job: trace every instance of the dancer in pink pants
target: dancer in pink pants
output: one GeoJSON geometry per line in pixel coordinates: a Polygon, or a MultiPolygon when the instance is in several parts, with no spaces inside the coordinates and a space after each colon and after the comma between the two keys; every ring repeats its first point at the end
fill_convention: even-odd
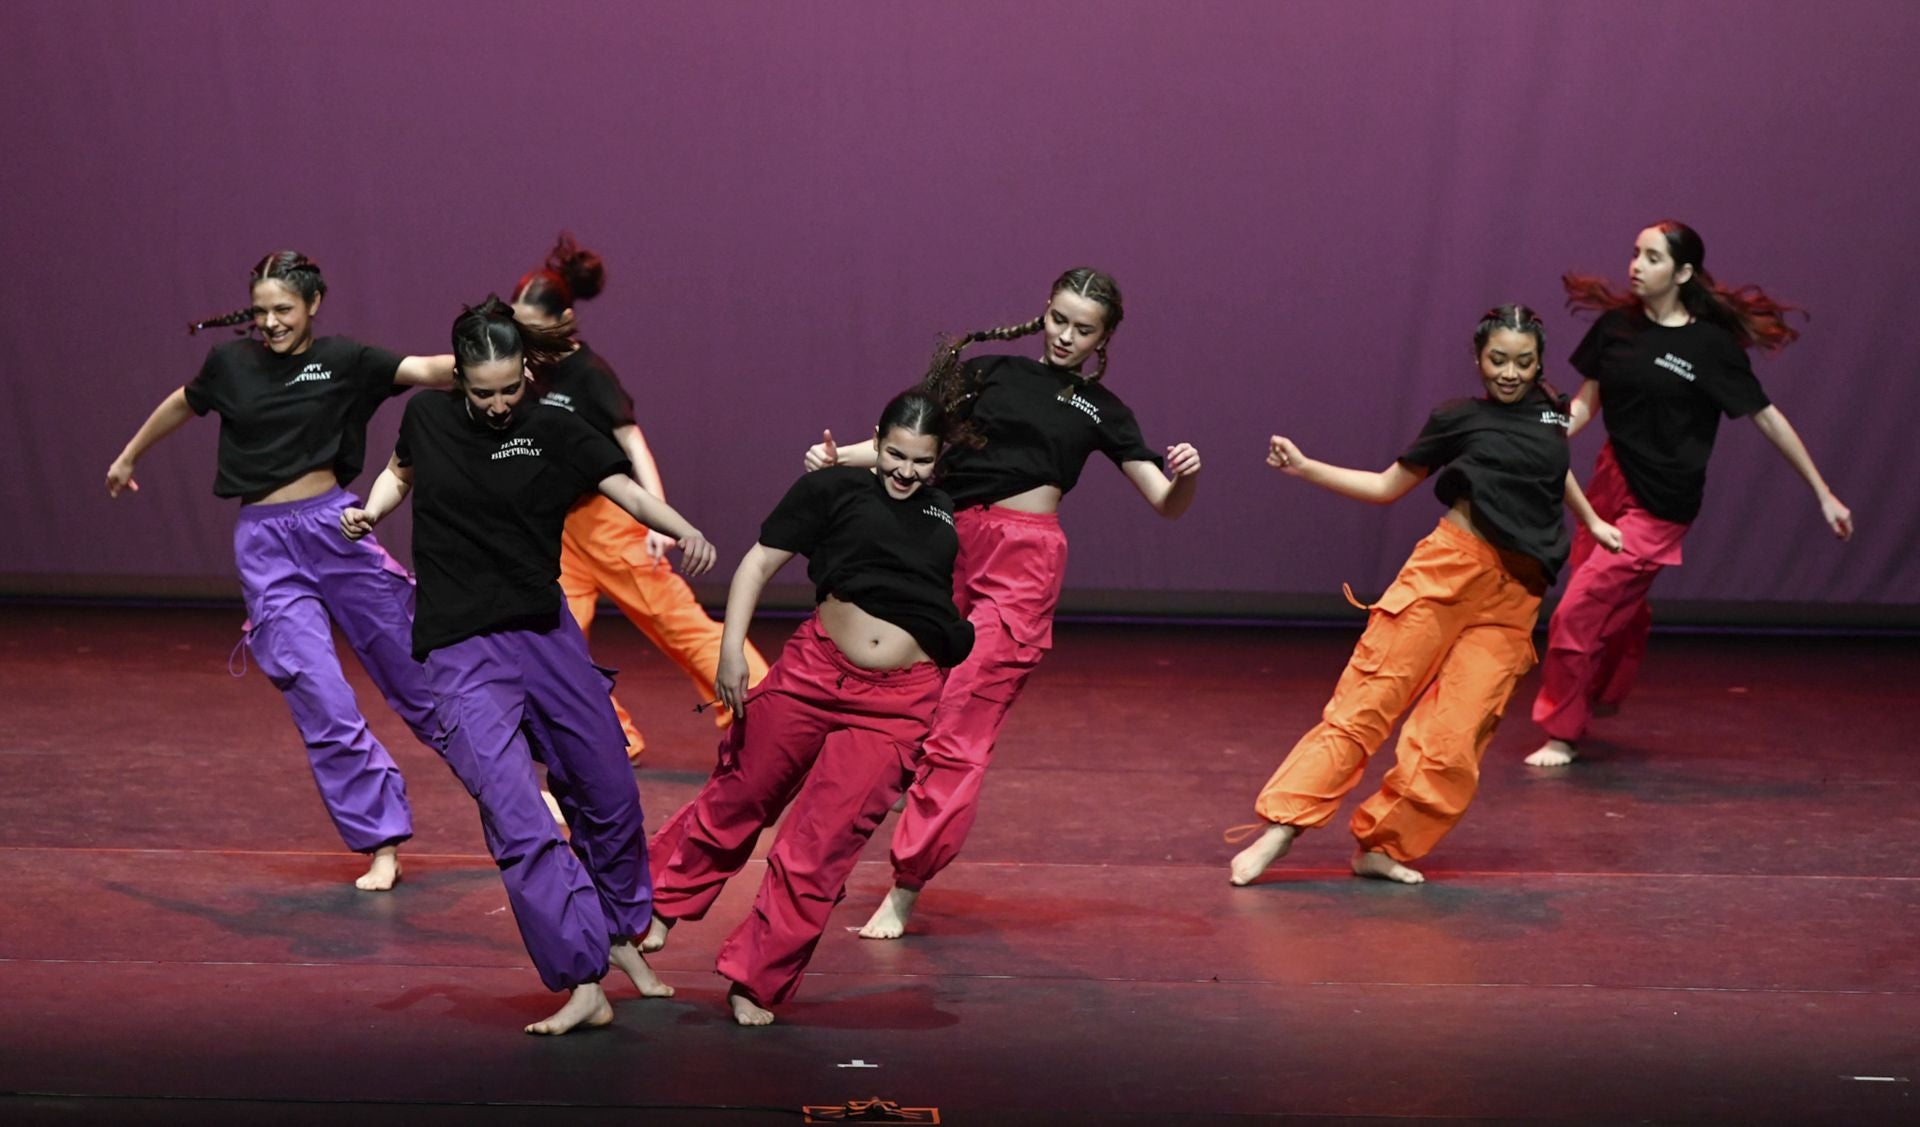
{"type": "MultiPolygon", "coordinates": [[[[894,886],[859,934],[887,940],[902,935],[922,886],[956,858],[974,821],[985,770],[1007,713],[1052,641],[1052,622],[1066,563],[1066,542],[1056,512],[1094,451],[1108,456],[1155,510],[1171,520],[1185,512],[1194,497],[1201,457],[1190,444],[1169,446],[1164,462],[1145,443],[1132,411],[1106,386],[1107,347],[1123,316],[1122,295],[1111,276],[1081,267],[1056,278],[1041,316],[1019,325],[973,333],[941,347],[940,362],[958,368],[968,396],[963,410],[980,444],[954,443],[941,460],[941,483],[956,505],[960,553],[955,568],[954,601],[976,630],[974,652],[948,678],[920,768],[893,836],[894,886]],[[1002,355],[978,357],[959,366],[959,350],[972,341],[1013,339],[1042,333],[1046,344],[1039,359],[1002,355]],[[1100,367],[1088,376],[1081,367],[1097,356],[1100,367]]],[[[871,444],[837,448],[829,434],[806,455],[808,469],[836,463],[873,465],[871,444]]]]}
{"type": "Polygon", "coordinates": [[[1555,767],[1570,764],[1596,710],[1616,708],[1632,688],[1652,624],[1647,595],[1660,569],[1682,563],[1681,542],[1701,507],[1707,468],[1721,418],[1749,418],[1808,483],[1833,534],[1845,541],[1853,532],[1852,514],[1829,489],[1795,430],[1760,387],[1746,353],[1753,345],[1775,352],[1799,336],[1783,319],[1789,309],[1753,286],[1733,288],[1717,284],[1704,268],[1705,244],[1693,228],[1667,219],[1639,232],[1629,270],[1629,293],[1621,295],[1599,278],[1569,275],[1564,279],[1570,308],[1599,310],[1601,315],[1573,353],[1571,364],[1586,377],[1571,406],[1571,432],[1578,432],[1602,405],[1608,438],[1586,492],[1599,517],[1621,530],[1625,548],[1618,553],[1595,552],[1592,537],[1576,532],[1569,582],[1551,621],[1541,683],[1531,714],[1549,738],[1525,760],[1530,766],[1555,767]]]}
{"type": "Polygon", "coordinates": [[[658,949],[676,920],[701,918],[749,858],[760,832],[788,810],[752,910],[723,944],[716,968],[730,983],[729,1006],[742,1026],[771,1023],[770,1008],[791,997],[866,842],[914,775],[944,679],[941,671],[965,659],[975,634],[951,600],[957,540],[950,500],[926,484],[951,426],[944,398],[915,389],[894,398],[879,418],[875,468],[836,467],[803,476],[766,520],[731,585],[718,672],[718,692],[739,717],[720,746],[719,764],[700,794],[654,838],[654,921],[642,949],[658,949]],[[819,610],[788,642],[763,682],[751,690],[743,639],[764,583],[796,554],[807,555],[819,610]]]}

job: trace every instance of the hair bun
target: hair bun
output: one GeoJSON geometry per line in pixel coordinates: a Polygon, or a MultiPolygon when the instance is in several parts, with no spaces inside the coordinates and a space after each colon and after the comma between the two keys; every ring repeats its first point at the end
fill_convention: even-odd
{"type": "Polygon", "coordinates": [[[562,277],[574,301],[591,300],[604,289],[605,272],[603,260],[597,254],[579,245],[570,232],[563,232],[548,257],[546,265],[562,277]]]}

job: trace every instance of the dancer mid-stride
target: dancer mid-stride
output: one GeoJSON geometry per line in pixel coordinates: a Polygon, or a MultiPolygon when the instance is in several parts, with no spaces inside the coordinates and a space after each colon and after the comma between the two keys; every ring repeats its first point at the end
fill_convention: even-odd
{"type": "Polygon", "coordinates": [[[364,508],[346,508],[338,523],[348,539],[363,538],[411,493],[420,595],[411,651],[423,663],[447,737],[446,760],[478,804],[486,844],[496,863],[527,949],[547,989],[571,991],[563,1007],[525,1031],[552,1035],[612,1021],[613,1011],[599,983],[611,965],[623,970],[643,996],[670,996],[632,941],[651,919],[642,809],[624,740],[608,696],[611,680],[594,666],[558,585],[561,528],[579,497],[598,491],[638,520],[677,538],[689,575],[712,565],[714,548],[675,511],[629,478],[625,452],[572,413],[538,404],[531,373],[564,355],[567,336],[518,324],[505,303],[493,298],[462,312],[451,329],[457,386],[453,393],[417,396],[407,405],[393,457],[374,485],[364,508]],[[536,757],[572,831],[570,842],[548,812],[533,767],[536,757]]]}
{"type": "Polygon", "coordinates": [[[404,357],[338,336],[315,337],[315,324],[327,287],[317,263],[292,250],[263,257],[250,274],[250,306],[192,327],[250,324],[259,336],[213,347],[195,379],[164,398],[107,470],[109,495],[140,489],[133,476],[136,462],[148,449],[194,417],[212,412],[221,418],[214,493],[242,502],[232,541],[247,611],[246,644],[259,666],[283,695],[305,743],[312,775],[336,829],[349,849],[370,855],[370,866],[354,883],[364,891],[390,890],[401,875],[397,847],[412,835],[411,813],[400,769],[368,728],[335,652],[336,625],[388,702],[423,742],[441,750],[425,675],[409,653],[413,591],[409,574],[372,537],[348,544],[335,531],[340,512],[360,502],[344,488],[362,472],[367,422],[384,401],[411,386],[446,387],[453,379],[451,355],[404,357]]]}
{"type": "Polygon", "coordinates": [[[1622,295],[1598,277],[1568,275],[1563,279],[1570,307],[1601,313],[1570,360],[1585,378],[1569,409],[1575,434],[1600,410],[1608,433],[1587,488],[1595,507],[1627,536],[1623,553],[1596,555],[1589,537],[1576,538],[1567,588],[1549,623],[1548,649],[1531,717],[1549,738],[1524,761],[1539,768],[1568,765],[1596,713],[1616,710],[1634,685],[1651,629],[1650,589],[1661,569],[1682,563],[1682,542],[1700,509],[1720,418],[1748,417],[1808,485],[1832,534],[1844,541],[1853,534],[1852,513],[1830,490],[1793,426],[1761,389],[1746,352],[1754,346],[1777,352],[1799,336],[1784,318],[1789,310],[1755,286],[1721,286],[1706,272],[1704,242],[1684,223],[1668,219],[1638,232],[1629,269],[1629,291],[1622,295]]]}
{"type": "Polygon", "coordinates": [[[1450,401],[1436,409],[1410,448],[1385,470],[1370,473],[1308,459],[1289,437],[1270,438],[1268,465],[1342,496],[1382,505],[1397,501],[1437,469],[1436,497],[1449,507],[1432,533],[1421,540],[1391,586],[1370,609],[1367,626],[1318,724],[1299,740],[1263,789],[1254,806],[1265,828],[1231,863],[1230,883],[1247,885],[1287,852],[1300,831],[1327,825],[1401,715],[1412,705],[1396,750],[1397,763],[1350,821],[1358,846],[1351,865],[1357,875],[1414,884],[1425,878],[1408,864],[1429,852],[1460,819],[1474,796],[1482,757],[1517,682],[1535,664],[1531,636],[1542,597],[1569,555],[1562,498],[1598,542],[1617,552],[1621,532],[1597,518],[1568,469],[1566,402],[1539,382],[1544,333],[1537,316],[1524,306],[1505,305],[1484,313],[1473,339],[1482,397],[1450,401]]]}
{"type": "Polygon", "coordinates": [[[875,468],[834,467],[801,477],[766,520],[730,585],[718,690],[738,719],[721,744],[718,765],[700,793],[653,839],[654,920],[642,950],[658,949],[675,921],[701,918],[750,856],[760,832],[786,812],[751,912],[726,940],[717,962],[735,1021],[745,1026],[771,1023],[772,1007],[792,996],[863,847],[913,776],[947,668],[965,659],[975,635],[952,603],[953,565],[959,546],[948,497],[927,485],[942,447],[953,434],[950,399],[916,389],[897,396],[885,406],[875,430],[875,468]],[[763,684],[751,692],[743,638],[766,582],[797,554],[808,557],[818,611],[788,642],[763,684]]]}
{"type": "MultiPolygon", "coordinates": [[[[946,379],[941,373],[958,366],[966,398],[960,412],[978,442],[955,442],[944,453],[939,481],[954,502],[960,549],[954,576],[954,601],[973,626],[977,640],[970,657],[948,676],[918,774],[891,840],[895,884],[859,933],[869,939],[892,939],[902,935],[921,888],[956,858],[975,820],[985,771],[1008,712],[1052,642],[1052,622],[1065,571],[1067,548],[1057,511],[1093,452],[1105,454],[1160,516],[1177,519],[1193,502],[1201,464],[1198,450],[1185,442],[1168,447],[1164,461],[1146,445],[1132,411],[1106,386],[1108,344],[1124,318],[1121,294],[1113,277],[1080,267],[1055,279],[1040,317],[1019,325],[971,333],[939,348],[930,386],[946,379]],[[993,354],[959,363],[959,349],[977,340],[1006,340],[1042,333],[1045,343],[1039,358],[993,354]],[[1099,369],[1087,376],[1081,367],[1097,356],[1099,369]]],[[[805,456],[809,470],[837,462],[871,468],[875,457],[871,442],[837,449],[829,434],[805,456]]]]}
{"type": "MultiPolygon", "coordinates": [[[[692,680],[700,702],[715,699],[714,678],[723,628],[710,617],[665,557],[673,538],[639,525],[611,499],[595,494],[582,499],[569,514],[562,535],[560,583],[577,624],[589,638],[599,597],[609,596],[633,625],[692,680]]],[[[651,493],[665,501],[661,475],[636,417],[635,404],[608,363],[576,335],[572,351],[541,374],[541,403],[571,410],[617,444],[628,455],[635,479],[651,493]]],[[[575,327],[575,304],[596,297],[604,286],[605,272],[601,258],[563,233],[542,266],[521,278],[514,291],[513,314],[523,324],[540,328],[575,327]]],[[[638,760],[646,747],[642,733],[616,695],[613,702],[625,733],[629,759],[638,760]]],[[[767,671],[766,659],[749,643],[743,648],[751,683],[757,684],[767,671]]],[[[724,706],[714,716],[722,729],[732,720],[724,706]]]]}

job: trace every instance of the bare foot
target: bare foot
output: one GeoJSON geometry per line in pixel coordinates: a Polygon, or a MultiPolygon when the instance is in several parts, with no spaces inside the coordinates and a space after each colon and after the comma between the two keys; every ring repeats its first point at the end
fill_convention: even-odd
{"type": "Polygon", "coordinates": [[[548,790],[543,787],[541,791],[541,795],[549,810],[554,822],[564,829],[567,825],[563,812],[555,796],[548,790]]]}
{"type": "Polygon", "coordinates": [[[401,869],[397,856],[397,847],[392,845],[379,847],[373,854],[368,870],[354,881],[357,889],[365,891],[390,891],[400,879],[401,869]]]}
{"type": "Polygon", "coordinates": [[[627,975],[643,998],[665,998],[674,996],[674,988],[663,982],[631,941],[623,941],[612,944],[609,953],[609,962],[627,975]]]}
{"type": "Polygon", "coordinates": [[[736,1023],[743,1026],[764,1026],[772,1024],[774,1020],[774,1014],[769,1010],[759,1006],[749,999],[736,986],[728,992],[727,1000],[736,1023]]]}
{"type": "Polygon", "coordinates": [[[1538,767],[1560,767],[1569,765],[1577,756],[1577,749],[1571,742],[1550,738],[1538,749],[1524,759],[1526,765],[1538,767]]]}
{"type": "Polygon", "coordinates": [[[1425,879],[1423,874],[1394,860],[1385,853],[1361,851],[1356,853],[1352,861],[1352,871],[1358,876],[1392,881],[1405,884],[1422,884],[1425,879]]]}
{"type": "Polygon", "coordinates": [[[919,893],[896,885],[890,891],[867,922],[859,931],[860,937],[871,939],[897,939],[903,934],[919,893]]]}
{"type": "Polygon", "coordinates": [[[645,953],[657,952],[665,947],[669,932],[676,921],[665,919],[656,912],[653,916],[647,931],[638,944],[638,951],[645,953]]]}
{"type": "Polygon", "coordinates": [[[578,1026],[597,1027],[610,1024],[613,1019],[613,1010],[598,982],[583,984],[573,989],[566,1004],[546,1019],[526,1026],[523,1030],[529,1034],[556,1036],[564,1034],[578,1026]]]}
{"type": "Polygon", "coordinates": [[[1234,857],[1230,864],[1230,885],[1245,886],[1257,878],[1275,862],[1286,855],[1298,832],[1297,827],[1285,824],[1274,824],[1266,828],[1259,837],[1234,857]]]}

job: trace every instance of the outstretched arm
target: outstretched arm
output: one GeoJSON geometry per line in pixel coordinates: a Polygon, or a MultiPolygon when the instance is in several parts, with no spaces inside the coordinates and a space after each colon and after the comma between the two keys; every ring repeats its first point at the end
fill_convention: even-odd
{"type": "Polygon", "coordinates": [[[1200,455],[1191,444],[1181,443],[1167,448],[1165,473],[1152,462],[1143,460],[1128,461],[1121,464],[1121,470],[1146,500],[1163,518],[1176,519],[1189,508],[1197,487],[1197,476],[1201,468],[1200,455]]]}
{"type": "Polygon", "coordinates": [[[1565,477],[1564,494],[1565,504],[1600,545],[1612,553],[1622,550],[1624,542],[1622,534],[1618,528],[1600,518],[1590,504],[1574,475],[1569,471],[1565,477]]]}
{"type": "Polygon", "coordinates": [[[730,585],[716,676],[716,691],[722,703],[738,717],[744,714],[749,675],[744,649],[747,630],[765,585],[777,571],[793,558],[794,553],[756,543],[746,554],[737,568],[730,585]]]}
{"type": "Polygon", "coordinates": [[[110,497],[118,497],[123,490],[138,491],[139,487],[132,477],[135,463],[150,447],[195,417],[182,387],[165,397],[156,407],[110,466],[106,478],[106,487],[110,497]]]}
{"type": "Polygon", "coordinates": [[[394,378],[394,384],[444,389],[453,386],[455,359],[450,353],[430,356],[408,356],[403,358],[394,378]]]}
{"type": "Polygon", "coordinates": [[[1834,496],[1789,420],[1776,406],[1770,405],[1752,416],[1756,427],[1779,451],[1808,484],[1821,508],[1822,516],[1837,537],[1843,541],[1851,538],[1853,527],[1850,510],[1834,496]]]}
{"type": "Polygon", "coordinates": [[[1397,461],[1381,471],[1373,472],[1344,468],[1307,458],[1289,438],[1276,435],[1270,438],[1267,464],[1285,473],[1345,497],[1374,504],[1385,505],[1396,502],[1424,479],[1426,470],[1417,471],[1397,461]]]}
{"type": "Polygon", "coordinates": [[[652,529],[658,529],[674,537],[682,551],[682,571],[689,578],[697,576],[710,568],[715,560],[715,549],[700,532],[665,502],[641,487],[635,480],[622,472],[608,475],[599,484],[599,491],[620,506],[638,521],[652,529]]]}
{"type": "Polygon", "coordinates": [[[347,508],[341,512],[340,525],[343,533],[349,540],[359,540],[372,532],[374,527],[400,505],[409,494],[413,483],[413,467],[399,465],[396,454],[377,477],[364,508],[347,508]]]}
{"type": "Polygon", "coordinates": [[[804,458],[804,465],[807,473],[832,465],[846,465],[861,468],[873,468],[877,463],[877,452],[874,441],[870,439],[851,446],[842,446],[834,442],[830,429],[823,432],[823,442],[810,447],[804,458]]]}
{"type": "Polygon", "coordinates": [[[1596,380],[1586,379],[1572,398],[1569,409],[1570,424],[1568,430],[1569,439],[1591,422],[1599,406],[1599,385],[1596,380]]]}

